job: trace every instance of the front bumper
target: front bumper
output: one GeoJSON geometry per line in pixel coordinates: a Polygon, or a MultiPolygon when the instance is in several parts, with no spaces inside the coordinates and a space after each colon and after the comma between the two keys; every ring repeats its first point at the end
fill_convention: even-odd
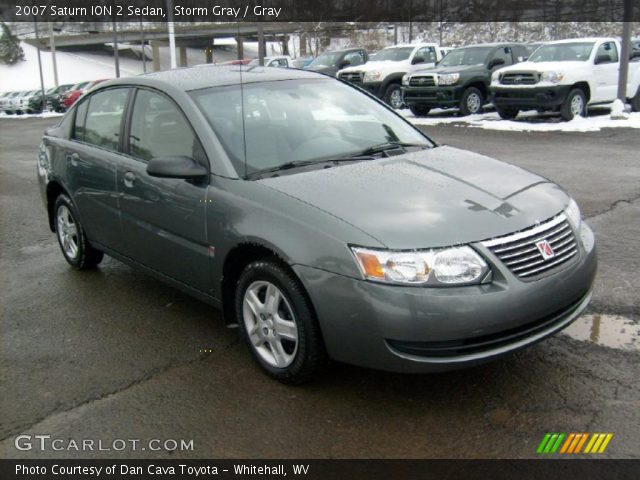
{"type": "Polygon", "coordinates": [[[567,85],[559,85],[557,86],[552,86],[525,88],[511,88],[496,86],[490,86],[492,103],[498,107],[518,108],[522,110],[533,109],[553,109],[559,107],[565,100],[569,92],[571,87],[567,85]]]}
{"type": "Polygon", "coordinates": [[[464,90],[463,86],[442,86],[420,87],[402,86],[404,102],[409,106],[420,105],[428,106],[430,108],[448,108],[458,106],[464,90]]]}
{"type": "Polygon", "coordinates": [[[348,82],[364,90],[378,98],[382,98],[384,94],[382,90],[382,82],[348,82]]]}
{"type": "Polygon", "coordinates": [[[309,293],[316,310],[329,356],[335,360],[356,365],[390,371],[419,373],[456,369],[488,361],[537,342],[560,331],[574,321],[586,307],[591,297],[591,289],[597,266],[595,245],[588,252],[580,242],[579,258],[570,265],[548,276],[532,282],[524,282],[513,275],[490,251],[480,244],[473,245],[488,261],[494,273],[494,282],[485,285],[444,288],[394,286],[354,279],[297,264],[294,268],[309,293]]]}

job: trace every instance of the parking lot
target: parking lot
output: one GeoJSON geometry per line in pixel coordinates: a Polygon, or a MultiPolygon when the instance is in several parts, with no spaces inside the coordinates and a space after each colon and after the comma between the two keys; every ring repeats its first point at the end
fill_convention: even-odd
{"type": "Polygon", "coordinates": [[[486,154],[533,171],[563,185],[577,201],[597,237],[600,263],[593,300],[586,316],[567,334],[562,334],[505,359],[468,370],[444,374],[412,376],[384,373],[336,364],[317,382],[300,387],[287,387],[268,379],[256,366],[234,329],[226,329],[218,311],[108,257],[95,272],[79,272],[69,269],[49,228],[38,191],[35,168],[37,148],[43,129],[57,121],[50,119],[0,119],[0,303],[2,338],[0,357],[4,389],[0,406],[0,457],[69,457],[322,458],[492,458],[532,457],[545,432],[612,432],[614,436],[605,456],[637,459],[640,448],[640,354],[638,290],[640,283],[640,137],[637,130],[621,128],[590,132],[502,132],[450,125],[422,127],[438,142],[486,154]],[[153,451],[17,451],[13,439],[22,433],[79,439],[193,439],[193,451],[153,451]]]}

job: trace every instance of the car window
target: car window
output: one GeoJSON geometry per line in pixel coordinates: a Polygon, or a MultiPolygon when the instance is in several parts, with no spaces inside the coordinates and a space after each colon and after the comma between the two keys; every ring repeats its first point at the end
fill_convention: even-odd
{"type": "Polygon", "coordinates": [[[511,51],[511,47],[501,47],[496,50],[492,55],[492,59],[504,59],[504,64],[499,66],[507,66],[513,63],[511,51]]]}
{"type": "Polygon", "coordinates": [[[160,157],[179,156],[185,156],[193,159],[202,164],[206,164],[204,151],[193,130],[183,114],[173,101],[164,95],[149,90],[141,89],[136,95],[131,123],[130,136],[130,154],[145,161],[160,157]]]}
{"type": "Polygon", "coordinates": [[[350,66],[355,66],[362,65],[364,62],[364,53],[361,51],[357,51],[355,52],[351,52],[346,55],[345,56],[344,60],[350,62],[350,66]]]}
{"type": "Polygon", "coordinates": [[[120,133],[121,123],[129,89],[125,88],[118,88],[99,91],[90,97],[85,124],[84,135],[84,141],[97,146],[116,151],[118,147],[120,133]]]}
{"type": "Polygon", "coordinates": [[[420,57],[424,60],[419,63],[435,63],[437,59],[436,56],[436,51],[434,47],[423,47],[418,49],[414,57],[420,57]]]}
{"type": "Polygon", "coordinates": [[[72,138],[80,141],[84,141],[85,131],[85,127],[86,115],[89,102],[90,101],[86,100],[76,107],[76,111],[75,115],[74,126],[72,134],[72,138]]]}
{"type": "Polygon", "coordinates": [[[612,64],[618,62],[618,53],[616,45],[614,42],[605,42],[600,45],[596,54],[596,58],[602,55],[608,55],[612,64]]]}

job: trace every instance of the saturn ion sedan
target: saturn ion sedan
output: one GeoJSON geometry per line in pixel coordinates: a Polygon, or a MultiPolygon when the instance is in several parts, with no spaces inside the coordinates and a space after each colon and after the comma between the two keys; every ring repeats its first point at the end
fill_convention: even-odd
{"type": "Polygon", "coordinates": [[[56,233],[65,261],[78,270],[95,268],[106,254],[134,266],[221,309],[228,324],[237,325],[255,360],[271,376],[286,383],[300,383],[312,377],[330,360],[397,372],[430,372],[470,366],[530,345],[565,329],[587,306],[596,269],[594,234],[581,218],[578,206],[562,188],[541,176],[481,155],[437,144],[377,99],[340,80],[309,71],[245,66],[204,66],[107,81],[83,96],[55,127],[46,131],[39,150],[38,176],[51,230],[56,233]]]}

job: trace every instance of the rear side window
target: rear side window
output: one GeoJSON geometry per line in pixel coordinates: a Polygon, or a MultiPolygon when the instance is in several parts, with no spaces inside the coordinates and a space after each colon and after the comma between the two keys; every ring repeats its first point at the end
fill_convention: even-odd
{"type": "Polygon", "coordinates": [[[117,151],[118,147],[122,120],[129,90],[128,88],[117,88],[97,92],[90,97],[86,118],[84,132],[84,141],[91,144],[111,150],[117,151]]]}
{"type": "Polygon", "coordinates": [[[202,164],[206,163],[203,149],[188,121],[174,102],[164,95],[147,90],[141,89],[136,95],[130,130],[130,154],[136,157],[146,161],[159,157],[178,156],[185,156],[193,159],[202,164]]]}

